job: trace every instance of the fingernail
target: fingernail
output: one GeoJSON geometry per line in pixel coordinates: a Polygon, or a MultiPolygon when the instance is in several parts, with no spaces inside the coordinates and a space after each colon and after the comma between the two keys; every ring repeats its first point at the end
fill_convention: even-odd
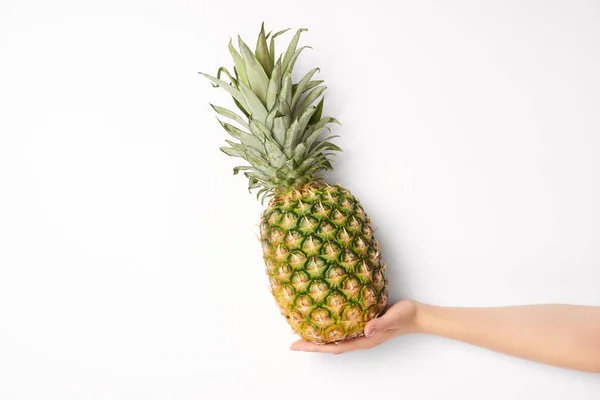
{"type": "Polygon", "coordinates": [[[365,331],[365,336],[368,337],[372,336],[374,333],[374,328],[366,328],[365,331]]]}

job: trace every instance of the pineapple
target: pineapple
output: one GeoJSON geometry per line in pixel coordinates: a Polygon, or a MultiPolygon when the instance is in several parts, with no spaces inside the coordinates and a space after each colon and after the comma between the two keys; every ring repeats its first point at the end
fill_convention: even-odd
{"type": "Polygon", "coordinates": [[[316,343],[338,342],[362,335],[366,322],[382,314],[387,305],[387,281],[378,243],[374,236],[370,220],[356,197],[346,188],[326,183],[324,173],[332,168],[331,158],[340,148],[330,141],[337,136],[321,137],[330,130],[329,125],[339,123],[334,117],[322,116],[325,87],[322,80],[312,80],[319,68],[312,69],[296,83],[292,83],[292,72],[297,59],[306,46],[297,48],[301,33],[307,29],[299,29],[292,38],[286,50],[275,59],[275,38],[286,32],[266,33],[262,24],[254,52],[238,37],[239,52],[229,41],[229,51],[233,59],[233,76],[226,67],[219,68],[216,77],[202,73],[213,85],[227,91],[242,114],[211,104],[215,112],[230,121],[218,120],[235,141],[227,140],[229,146],[220,148],[227,155],[244,159],[248,163],[234,168],[233,173],[243,172],[248,179],[250,191],[257,189],[257,199],[269,202],[260,219],[260,239],[271,292],[280,311],[294,331],[303,339],[316,343]],[[226,76],[229,82],[222,80],[220,76],[226,76]]]}

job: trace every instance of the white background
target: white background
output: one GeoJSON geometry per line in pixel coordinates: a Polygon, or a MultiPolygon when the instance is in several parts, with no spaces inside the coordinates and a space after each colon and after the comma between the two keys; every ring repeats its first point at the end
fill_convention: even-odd
{"type": "MultiPolygon", "coordinates": [[[[247,192],[244,178],[230,174],[236,162],[218,151],[226,136],[207,103],[231,106],[229,98],[196,73],[233,65],[226,48],[229,37],[240,34],[252,45],[263,19],[269,29],[308,28],[300,43],[313,46],[298,61],[298,75],[318,65],[327,84],[326,112],[341,120],[342,148],[330,180],[348,186],[362,201],[377,227],[389,269],[391,300],[407,297],[442,305],[481,306],[557,302],[600,305],[600,70],[600,3],[593,1],[416,2],[233,1],[4,1],[0,1],[0,399],[348,399],[597,399],[600,395],[600,376],[540,365],[439,338],[419,336],[401,338],[370,351],[336,356],[289,352],[288,346],[295,339],[267,290],[256,226],[262,206],[247,192]]],[[[279,41],[281,50],[291,35],[279,41]]]]}

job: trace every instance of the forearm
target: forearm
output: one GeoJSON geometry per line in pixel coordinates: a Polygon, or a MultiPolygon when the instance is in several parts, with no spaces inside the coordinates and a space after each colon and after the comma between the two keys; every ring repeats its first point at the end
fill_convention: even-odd
{"type": "Polygon", "coordinates": [[[458,308],[440,307],[423,304],[417,306],[416,331],[450,338],[518,357],[563,367],[593,372],[600,372],[600,307],[594,307],[563,305],[541,305],[492,308],[458,308]]]}

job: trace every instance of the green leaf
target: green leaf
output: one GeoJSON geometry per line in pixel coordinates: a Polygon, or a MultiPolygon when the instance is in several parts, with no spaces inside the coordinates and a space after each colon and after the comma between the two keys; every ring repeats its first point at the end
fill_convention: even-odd
{"type": "Polygon", "coordinates": [[[269,52],[268,50],[264,27],[264,21],[261,26],[261,30],[258,37],[257,41],[255,54],[256,58],[262,66],[267,76],[270,78],[273,67],[271,63],[269,52]]]}
{"type": "Polygon", "coordinates": [[[300,103],[293,111],[293,115],[296,116],[301,115],[327,88],[326,86],[319,86],[312,90],[300,103]]]}
{"type": "Polygon", "coordinates": [[[246,147],[240,144],[227,140],[225,141],[241,156],[251,164],[254,168],[263,173],[267,175],[275,174],[275,170],[270,164],[259,152],[252,148],[246,147]]]}
{"type": "Polygon", "coordinates": [[[270,44],[270,51],[269,49],[271,60],[271,64],[274,64],[275,54],[275,43],[274,39],[279,36],[291,29],[288,28],[288,29],[283,30],[276,33],[271,37],[270,44]]]}
{"type": "Polygon", "coordinates": [[[332,117],[324,117],[324,118],[315,123],[313,123],[309,122],[310,125],[307,130],[306,134],[309,135],[316,130],[318,130],[325,126],[327,124],[331,123],[335,123],[341,125],[339,121],[332,117]]]}
{"type": "Polygon", "coordinates": [[[311,148],[313,144],[324,131],[328,130],[328,128],[323,127],[313,132],[304,139],[303,138],[303,142],[309,149],[311,148]]]}
{"type": "Polygon", "coordinates": [[[248,166],[237,166],[233,168],[233,175],[237,175],[239,172],[240,171],[248,170],[252,171],[256,170],[252,167],[248,166]]]}
{"type": "Polygon", "coordinates": [[[296,50],[299,40],[300,36],[303,31],[307,31],[308,30],[304,28],[300,28],[296,33],[290,42],[285,54],[283,63],[282,65],[283,71],[286,71],[291,59],[293,56],[296,50]]]}
{"type": "Polygon", "coordinates": [[[222,107],[217,106],[211,103],[210,104],[210,105],[217,113],[230,119],[238,123],[247,129],[250,129],[248,124],[241,117],[235,113],[234,112],[222,107]]]}
{"type": "Polygon", "coordinates": [[[267,139],[271,140],[275,140],[273,138],[272,132],[263,124],[259,121],[251,118],[250,123],[250,128],[251,132],[265,142],[267,139]]]}
{"type": "MultiPolygon", "coordinates": [[[[309,121],[317,110],[317,107],[312,106],[307,109],[297,121],[298,121],[298,127],[300,134],[300,135],[299,139],[302,139],[303,136],[307,125],[309,121]]],[[[298,142],[294,143],[294,145],[296,144],[301,140],[298,140],[298,142]]]]}
{"type": "Polygon", "coordinates": [[[279,109],[282,114],[290,115],[291,113],[292,86],[291,74],[288,74],[283,77],[283,82],[281,90],[279,94],[279,109]]]}
{"type": "Polygon", "coordinates": [[[300,143],[294,150],[293,157],[294,161],[298,164],[301,164],[302,162],[305,158],[307,154],[307,148],[304,144],[300,143]]]}
{"type": "Polygon", "coordinates": [[[305,88],[314,74],[321,70],[318,68],[314,68],[305,75],[300,81],[293,89],[293,95],[291,103],[291,108],[295,107],[295,106],[298,101],[300,97],[307,89],[305,88]]]}
{"type": "Polygon", "coordinates": [[[276,142],[281,146],[283,146],[285,142],[286,132],[290,125],[290,118],[286,115],[282,115],[282,116],[274,118],[274,125],[272,130],[273,132],[273,136],[276,142]]]}
{"type": "Polygon", "coordinates": [[[293,155],[293,149],[295,145],[298,141],[298,136],[302,133],[299,129],[299,124],[297,119],[291,125],[286,132],[285,137],[283,148],[283,151],[288,158],[291,158],[293,155]]]}
{"type": "Polygon", "coordinates": [[[268,113],[264,105],[254,92],[247,86],[243,83],[240,82],[239,87],[246,105],[251,117],[255,119],[259,119],[260,121],[264,121],[268,113]]]}
{"type": "MultiPolygon", "coordinates": [[[[266,193],[264,192],[268,192],[269,189],[267,188],[262,188],[262,189],[258,191],[256,197],[258,201],[260,199],[258,198],[262,195],[263,195],[263,199],[264,201],[264,196],[266,193]]],[[[263,202],[262,200],[261,203],[263,202]]]]}
{"type": "Polygon", "coordinates": [[[223,152],[229,156],[236,157],[244,158],[243,156],[234,149],[229,147],[220,147],[219,149],[223,152]]]}
{"type": "Polygon", "coordinates": [[[226,82],[205,73],[199,72],[200,74],[204,76],[216,85],[221,88],[225,90],[238,102],[239,102],[241,107],[246,108],[246,102],[242,93],[231,85],[226,82]]]}
{"type": "Polygon", "coordinates": [[[233,86],[236,87],[237,85],[237,81],[229,72],[226,67],[220,67],[217,72],[217,79],[221,79],[221,74],[224,73],[229,78],[231,83],[233,83],[233,86]]]}
{"type": "Polygon", "coordinates": [[[277,107],[274,107],[268,115],[265,121],[265,125],[268,130],[272,130],[273,129],[274,119],[277,115],[278,114],[278,110],[277,107]]]}
{"type": "Polygon", "coordinates": [[[311,48],[312,50],[312,47],[308,46],[303,46],[294,53],[286,66],[284,70],[284,73],[291,73],[295,64],[296,61],[302,51],[307,48],[311,48]]]}
{"type": "Polygon", "coordinates": [[[269,81],[264,69],[250,49],[238,35],[239,47],[246,66],[246,71],[249,82],[249,86],[263,104],[266,104],[266,93],[269,81]]]}
{"type": "Polygon", "coordinates": [[[238,75],[240,80],[246,84],[248,84],[248,79],[247,77],[245,64],[243,60],[240,55],[232,44],[232,40],[230,39],[228,47],[230,53],[233,59],[236,71],[238,75]]]}
{"type": "Polygon", "coordinates": [[[281,83],[281,59],[280,57],[275,66],[272,74],[270,79],[267,91],[267,99],[266,104],[267,110],[272,110],[275,104],[277,97],[277,93],[279,92],[281,83]]]}
{"type": "Polygon", "coordinates": [[[248,179],[249,177],[249,183],[248,187],[249,191],[253,189],[255,189],[261,187],[262,185],[256,178],[245,174],[248,179]]]}
{"type": "Polygon", "coordinates": [[[250,115],[249,113],[244,107],[238,100],[234,99],[234,102],[240,111],[248,118],[250,117],[250,115]]]}
{"type": "Polygon", "coordinates": [[[310,90],[324,82],[324,80],[316,80],[308,82],[308,83],[304,89],[304,92],[306,92],[310,90]]]}
{"type": "Polygon", "coordinates": [[[252,148],[264,154],[264,147],[262,141],[257,137],[241,130],[232,125],[219,120],[224,129],[233,137],[239,140],[244,146],[252,148]]]}
{"type": "Polygon", "coordinates": [[[307,158],[297,167],[297,171],[298,171],[301,173],[303,173],[307,171],[313,164],[317,162],[317,161],[315,158],[311,157],[308,158],[307,158]]]}
{"type": "Polygon", "coordinates": [[[312,156],[316,156],[328,150],[341,151],[343,150],[336,145],[330,142],[324,141],[322,141],[312,149],[309,151],[311,155],[312,156]]]}
{"type": "Polygon", "coordinates": [[[312,125],[320,121],[322,114],[324,102],[324,97],[322,97],[316,108],[315,112],[311,117],[308,123],[310,125],[312,125]]]}
{"type": "Polygon", "coordinates": [[[276,168],[280,168],[288,159],[277,144],[271,140],[267,140],[265,143],[269,164],[276,168]]]}

